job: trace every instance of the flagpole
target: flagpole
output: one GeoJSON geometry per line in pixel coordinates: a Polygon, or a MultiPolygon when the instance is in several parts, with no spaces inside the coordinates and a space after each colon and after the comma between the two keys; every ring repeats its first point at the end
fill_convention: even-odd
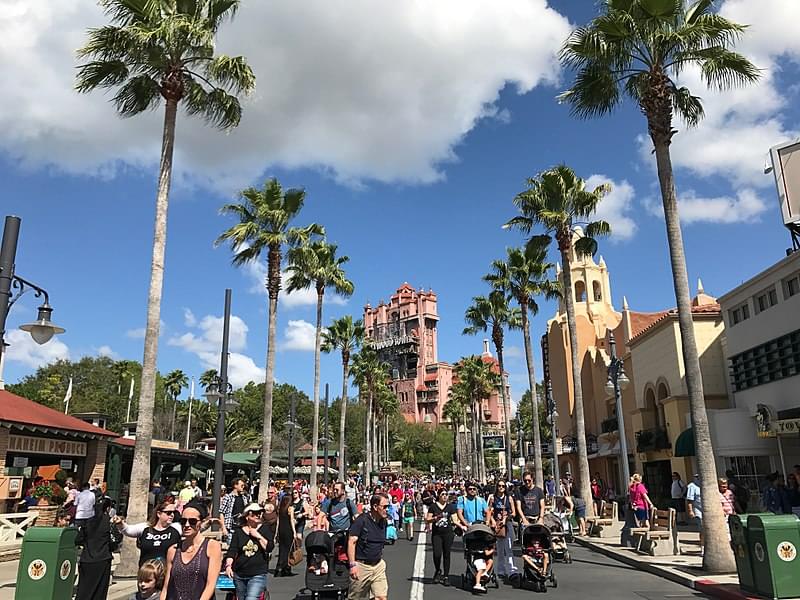
{"type": "Polygon", "coordinates": [[[126,416],[126,423],[130,422],[130,416],[132,400],[134,392],[134,378],[132,375],[127,407],[126,416]]]}
{"type": "Polygon", "coordinates": [[[67,391],[65,395],[64,401],[65,407],[65,414],[68,414],[69,410],[69,404],[72,394],[73,379],[71,376],[70,378],[67,391]]]}
{"type": "Polygon", "coordinates": [[[188,415],[186,437],[186,448],[188,451],[190,444],[190,437],[192,414],[192,401],[194,396],[195,390],[195,381],[194,376],[191,379],[191,384],[189,397],[188,402],[189,402],[188,415]]]}

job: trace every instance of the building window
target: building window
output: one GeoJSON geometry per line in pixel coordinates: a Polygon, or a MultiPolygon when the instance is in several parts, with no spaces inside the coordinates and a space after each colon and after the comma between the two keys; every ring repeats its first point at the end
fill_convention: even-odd
{"type": "Polygon", "coordinates": [[[584,302],[586,299],[586,287],[584,281],[578,280],[575,284],[575,302],[584,302]]]}
{"type": "Polygon", "coordinates": [[[758,505],[760,497],[759,491],[766,476],[772,472],[772,468],[769,456],[736,456],[734,457],[725,457],[726,470],[732,470],[735,476],[750,492],[750,497],[749,506],[753,507],[753,513],[758,505]]]}
{"type": "Polygon", "coordinates": [[[754,304],[756,315],[776,305],[778,301],[777,296],[777,292],[773,286],[754,297],[754,304]]]}
{"type": "Polygon", "coordinates": [[[797,273],[792,276],[786,279],[782,283],[783,291],[785,300],[800,293],[800,273],[797,273]]]}
{"type": "Polygon", "coordinates": [[[730,358],[730,371],[734,391],[737,392],[800,374],[800,330],[796,330],[736,355],[730,358]]]}
{"type": "Polygon", "coordinates": [[[732,326],[737,324],[745,320],[749,319],[750,315],[749,306],[747,302],[729,310],[729,320],[732,326]]]}
{"type": "Polygon", "coordinates": [[[597,281],[593,281],[593,298],[595,302],[598,302],[602,300],[602,295],[600,283],[597,281]]]}

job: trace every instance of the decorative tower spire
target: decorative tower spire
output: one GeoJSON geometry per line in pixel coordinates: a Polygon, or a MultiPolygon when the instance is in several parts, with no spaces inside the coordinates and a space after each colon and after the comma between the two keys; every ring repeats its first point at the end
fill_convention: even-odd
{"type": "Polygon", "coordinates": [[[629,306],[628,304],[627,297],[625,296],[623,296],[623,302],[622,307],[625,311],[629,310],[629,306]]]}

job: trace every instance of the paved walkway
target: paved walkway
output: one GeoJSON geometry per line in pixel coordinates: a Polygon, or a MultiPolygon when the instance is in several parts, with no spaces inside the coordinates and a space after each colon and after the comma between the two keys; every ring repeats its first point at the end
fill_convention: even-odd
{"type": "Polygon", "coordinates": [[[759,598],[740,591],[738,578],[736,574],[710,576],[702,572],[702,557],[699,542],[699,534],[695,531],[679,530],[678,538],[680,554],[669,556],[651,556],[640,553],[631,548],[622,546],[619,542],[619,538],[608,538],[604,539],[593,537],[576,538],[577,543],[626,564],[670,580],[713,597],[729,600],[755,600],[759,598]]]}

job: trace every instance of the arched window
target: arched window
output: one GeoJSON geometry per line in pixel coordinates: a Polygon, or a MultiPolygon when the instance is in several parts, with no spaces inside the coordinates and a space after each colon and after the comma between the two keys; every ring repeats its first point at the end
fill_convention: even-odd
{"type": "Polygon", "coordinates": [[[655,392],[652,387],[648,387],[645,393],[645,407],[647,417],[646,420],[646,428],[654,427],[658,425],[657,420],[657,406],[655,392]]]}
{"type": "Polygon", "coordinates": [[[600,282],[594,280],[592,284],[593,288],[593,298],[596,303],[602,300],[602,294],[601,289],[600,282]]]}
{"type": "Polygon", "coordinates": [[[666,427],[666,419],[663,401],[670,396],[669,388],[663,381],[658,385],[657,402],[657,411],[656,415],[657,419],[657,425],[662,428],[666,427]]]}
{"type": "Polygon", "coordinates": [[[584,302],[586,299],[586,289],[585,284],[582,280],[578,280],[575,284],[575,302],[584,302]]]}

